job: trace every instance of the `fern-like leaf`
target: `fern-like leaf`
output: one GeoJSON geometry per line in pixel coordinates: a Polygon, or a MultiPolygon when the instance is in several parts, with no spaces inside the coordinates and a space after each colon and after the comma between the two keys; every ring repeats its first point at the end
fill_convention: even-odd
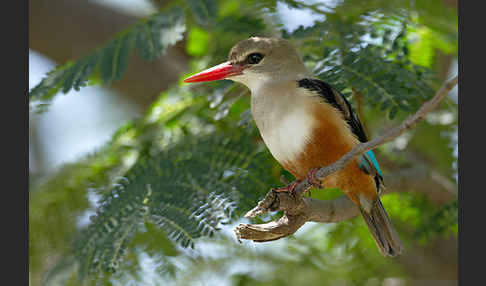
{"type": "Polygon", "coordinates": [[[405,36],[407,19],[399,15],[395,15],[402,22],[388,23],[380,23],[380,16],[368,17],[364,22],[356,23],[344,22],[331,13],[325,22],[319,22],[308,28],[299,28],[291,34],[286,34],[287,37],[310,41],[305,50],[310,56],[304,56],[304,60],[314,67],[314,73],[323,80],[330,83],[345,94],[349,94],[352,89],[359,91],[371,106],[387,112],[390,119],[394,118],[400,110],[410,112],[417,109],[421,103],[433,96],[434,88],[434,79],[429,69],[413,64],[408,58],[407,40],[405,36]],[[323,59],[315,58],[316,49],[323,51],[323,59]],[[372,40],[363,41],[364,34],[372,40]],[[395,31],[396,36],[392,37],[392,31],[395,31]],[[380,44],[373,44],[373,42],[380,42],[380,44]]]}
{"type": "Polygon", "coordinates": [[[121,79],[127,67],[130,55],[135,47],[138,51],[139,55],[146,60],[153,60],[157,58],[170,46],[182,39],[182,34],[185,30],[184,17],[183,10],[176,8],[171,10],[158,13],[148,19],[144,20],[130,28],[120,33],[101,48],[94,51],[85,57],[73,62],[69,62],[60,66],[48,73],[46,77],[36,86],[29,91],[29,98],[31,103],[35,103],[34,110],[39,111],[44,111],[46,107],[58,92],[67,93],[73,88],[78,91],[82,87],[87,85],[89,81],[95,81],[99,75],[102,83],[106,85],[121,79]]]}
{"type": "Polygon", "coordinates": [[[198,24],[203,25],[208,25],[214,22],[213,19],[217,18],[218,12],[218,0],[188,0],[187,4],[192,12],[193,15],[198,24]]]}
{"type": "Polygon", "coordinates": [[[102,273],[115,271],[132,238],[141,230],[146,222],[160,227],[170,239],[184,247],[193,247],[195,239],[204,236],[211,236],[219,229],[219,225],[229,222],[247,208],[263,194],[270,185],[278,183],[270,171],[273,161],[267,152],[260,152],[252,137],[246,134],[224,135],[214,135],[202,137],[185,137],[183,141],[171,145],[158,153],[139,160],[110,193],[104,195],[96,215],[92,219],[92,223],[84,230],[75,243],[75,252],[81,266],[81,276],[91,273],[102,273]]]}

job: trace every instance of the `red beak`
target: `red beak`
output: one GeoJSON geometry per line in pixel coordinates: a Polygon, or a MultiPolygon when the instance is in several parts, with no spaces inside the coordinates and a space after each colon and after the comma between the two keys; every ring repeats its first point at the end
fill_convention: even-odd
{"type": "Polygon", "coordinates": [[[244,67],[239,65],[233,65],[228,61],[198,73],[183,80],[187,83],[196,82],[203,82],[221,80],[226,78],[230,76],[241,74],[244,67]]]}

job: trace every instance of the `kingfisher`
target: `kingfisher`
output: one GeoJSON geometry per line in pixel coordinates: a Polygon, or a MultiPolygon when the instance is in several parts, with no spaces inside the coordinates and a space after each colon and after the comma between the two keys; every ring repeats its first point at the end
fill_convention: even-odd
{"type": "Polygon", "coordinates": [[[230,51],[227,61],[184,79],[185,83],[212,81],[226,79],[244,84],[251,92],[251,113],[262,138],[270,152],[282,167],[294,175],[297,180],[283,188],[274,189],[280,192],[292,192],[297,184],[306,178],[314,188],[340,188],[359,209],[381,254],[387,257],[394,257],[402,253],[403,246],[378,196],[384,188],[383,175],[376,158],[371,150],[356,158],[343,169],[328,176],[321,181],[314,176],[318,168],[332,164],[352,149],[355,145],[368,140],[360,121],[347,99],[328,83],[312,77],[312,73],[305,66],[291,42],[285,39],[270,37],[251,37],[237,43],[230,51]]]}

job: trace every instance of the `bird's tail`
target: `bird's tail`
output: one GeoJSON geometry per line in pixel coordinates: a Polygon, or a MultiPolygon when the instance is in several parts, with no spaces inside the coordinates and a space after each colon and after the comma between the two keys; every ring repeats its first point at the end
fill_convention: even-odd
{"type": "Polygon", "coordinates": [[[360,207],[361,213],[373,237],[380,252],[385,256],[394,257],[401,254],[403,247],[402,243],[391,222],[379,198],[377,198],[372,204],[369,213],[364,209],[360,207]]]}

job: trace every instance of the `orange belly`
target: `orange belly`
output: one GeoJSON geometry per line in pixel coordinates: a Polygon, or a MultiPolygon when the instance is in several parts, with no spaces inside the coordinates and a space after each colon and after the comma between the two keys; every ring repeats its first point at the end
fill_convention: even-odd
{"type": "MultiPolygon", "coordinates": [[[[280,162],[284,168],[290,172],[298,179],[305,179],[309,171],[313,168],[326,166],[332,164],[353,148],[359,141],[352,133],[339,111],[327,104],[317,103],[312,111],[317,123],[313,128],[312,135],[302,150],[294,160],[290,161],[280,162]]],[[[322,182],[324,188],[339,188],[344,192],[358,205],[360,193],[369,199],[376,199],[377,193],[374,178],[360,169],[355,158],[354,162],[349,163],[344,169],[336,172],[325,178],[322,182]]]]}

